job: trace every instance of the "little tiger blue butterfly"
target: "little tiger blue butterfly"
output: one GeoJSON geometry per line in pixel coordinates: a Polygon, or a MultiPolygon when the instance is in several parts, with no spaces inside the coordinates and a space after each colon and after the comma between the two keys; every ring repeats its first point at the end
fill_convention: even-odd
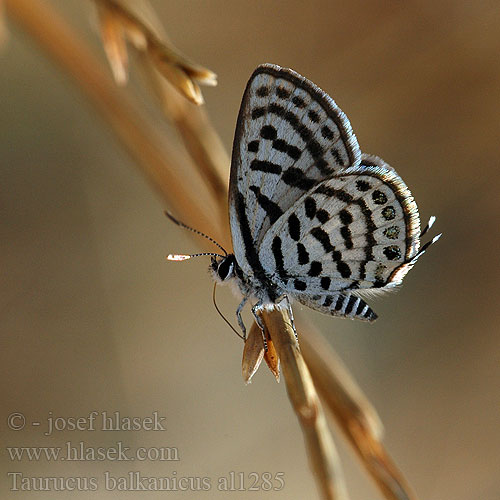
{"type": "MultiPolygon", "coordinates": [[[[393,288],[399,284],[425,250],[442,235],[436,236],[420,249],[420,238],[436,220],[432,216],[422,232],[417,206],[408,188],[396,171],[380,158],[362,153],[347,117],[330,97],[313,83],[292,70],[265,63],[254,71],[246,87],[239,112],[233,146],[229,190],[229,215],[234,254],[225,254],[203,253],[212,256],[210,268],[216,281],[235,282],[243,298],[237,309],[237,320],[245,338],[246,330],[240,314],[249,299],[256,322],[264,330],[258,311],[266,307],[274,307],[284,299],[293,324],[293,317],[289,299],[294,299],[311,308],[330,315],[372,321],[378,317],[363,299],[364,294],[393,288]]],[[[195,255],[168,255],[169,260],[184,260],[195,255]]],[[[170,216],[179,225],[186,226],[170,216]]]]}

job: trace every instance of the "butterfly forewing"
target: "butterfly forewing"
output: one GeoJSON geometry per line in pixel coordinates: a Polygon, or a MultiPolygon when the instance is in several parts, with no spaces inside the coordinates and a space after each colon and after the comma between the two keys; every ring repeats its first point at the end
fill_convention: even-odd
{"type": "Polygon", "coordinates": [[[409,191],[394,170],[375,166],[359,166],[342,170],[318,184],[296,201],[272,226],[266,234],[259,251],[259,260],[264,263],[264,269],[291,296],[330,296],[336,292],[383,288],[397,285],[409,269],[411,260],[418,252],[420,231],[417,207],[409,191]]]}
{"type": "Polygon", "coordinates": [[[315,85],[291,70],[272,65],[263,65],[258,67],[250,79],[244,94],[238,120],[233,149],[230,184],[230,219],[234,250],[238,262],[244,273],[252,275],[261,270],[262,263],[257,250],[263,243],[266,233],[301,197],[325,179],[346,167],[359,165],[361,158],[359,147],[347,118],[330,97],[315,85]]]}

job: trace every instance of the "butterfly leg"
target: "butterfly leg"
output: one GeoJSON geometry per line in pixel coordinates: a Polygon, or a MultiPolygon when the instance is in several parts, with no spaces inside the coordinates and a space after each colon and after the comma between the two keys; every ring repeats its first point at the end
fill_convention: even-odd
{"type": "Polygon", "coordinates": [[[241,330],[243,334],[243,338],[245,342],[246,340],[246,328],[243,321],[241,316],[241,312],[243,308],[248,300],[248,296],[244,296],[243,299],[237,308],[236,313],[238,323],[241,330]]]}
{"type": "Polygon", "coordinates": [[[267,352],[268,350],[265,325],[264,324],[260,316],[257,311],[262,308],[263,303],[260,301],[252,307],[252,312],[254,316],[255,320],[257,324],[261,330],[263,341],[265,351],[267,352]]]}

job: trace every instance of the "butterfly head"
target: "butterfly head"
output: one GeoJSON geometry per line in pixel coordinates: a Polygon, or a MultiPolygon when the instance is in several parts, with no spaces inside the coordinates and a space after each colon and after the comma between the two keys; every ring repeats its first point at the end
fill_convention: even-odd
{"type": "Polygon", "coordinates": [[[229,280],[234,277],[236,266],[236,260],[233,254],[228,255],[223,257],[216,256],[212,256],[210,267],[210,269],[216,281],[223,282],[229,280]]]}

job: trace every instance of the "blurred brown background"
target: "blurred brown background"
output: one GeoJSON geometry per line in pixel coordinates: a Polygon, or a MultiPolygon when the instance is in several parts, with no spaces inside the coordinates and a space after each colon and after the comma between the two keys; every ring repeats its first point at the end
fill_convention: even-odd
{"type": "MultiPolygon", "coordinates": [[[[10,41],[0,58],[0,289],[2,446],[62,446],[69,440],[92,446],[167,446],[179,448],[180,462],[12,462],[2,449],[1,498],[123,498],[123,493],[105,491],[102,478],[105,470],[116,476],[139,470],[145,476],[208,476],[214,485],[209,492],[132,493],[134,498],[180,498],[303,499],[316,497],[299,427],[286,397],[284,384],[278,385],[264,366],[247,387],[240,376],[241,344],[216,314],[211,302],[212,284],[203,259],[181,264],[165,263],[166,253],[196,251],[196,243],[165,219],[162,204],[96,113],[69,80],[12,21],[10,41]],[[15,411],[44,426],[47,416],[87,416],[92,411],[120,411],[123,416],[148,416],[155,410],[167,418],[166,432],[60,432],[50,437],[30,425],[18,433],[7,429],[6,416],[15,411]],[[12,470],[31,476],[98,476],[100,489],[93,493],[9,493],[12,470]],[[285,488],[279,492],[217,492],[217,478],[231,472],[284,472],[285,488]]],[[[307,309],[302,311],[333,344],[378,410],[385,425],[387,447],[422,499],[500,499],[500,350],[498,293],[499,255],[500,8],[498,1],[350,2],[311,1],[245,2],[214,1],[152,2],[173,41],[185,53],[218,73],[219,87],[204,90],[208,110],[229,151],[244,84],[257,63],[272,62],[295,69],[328,91],[349,116],[363,151],[380,155],[398,170],[415,195],[423,219],[437,215],[436,231],[445,234],[408,276],[401,291],[370,302],[381,318],[373,325],[327,318],[307,309]]],[[[380,498],[340,435],[336,435],[352,499],[380,498]]],[[[91,21],[92,3],[58,0],[53,3],[94,47],[102,60],[102,48],[91,21]]],[[[231,319],[238,301],[227,290],[219,292],[220,306],[231,319]]],[[[145,106],[154,108],[144,91],[145,106]]]]}

